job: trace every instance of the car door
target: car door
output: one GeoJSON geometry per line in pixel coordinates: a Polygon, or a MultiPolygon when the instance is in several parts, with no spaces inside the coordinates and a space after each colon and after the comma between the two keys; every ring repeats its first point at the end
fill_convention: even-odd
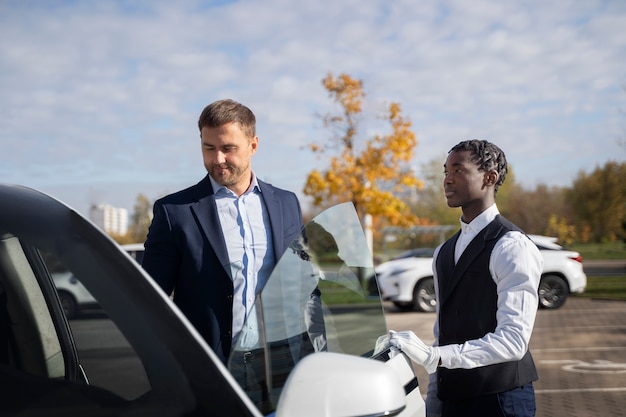
{"type": "MultiPolygon", "coordinates": [[[[384,311],[380,297],[373,299],[368,293],[368,278],[374,273],[372,256],[354,207],[350,202],[332,207],[321,213],[306,225],[301,237],[293,241],[277,264],[251,311],[229,359],[229,369],[252,400],[263,413],[270,413],[279,408],[281,394],[293,369],[305,358],[317,353],[328,352],[374,359],[387,363],[397,371],[397,378],[404,384],[407,406],[400,416],[424,416],[425,408],[411,362],[402,353],[392,352],[389,346],[384,311]]],[[[330,378],[347,371],[339,366],[328,370],[330,378]]],[[[350,396],[350,386],[343,386],[346,396],[350,396]]],[[[344,415],[359,415],[346,409],[344,415]]],[[[319,386],[319,390],[327,390],[329,386],[319,386]]]]}
{"type": "Polygon", "coordinates": [[[225,367],[184,316],[139,265],[111,239],[84,218],[60,202],[33,190],[0,184],[0,385],[2,389],[0,416],[98,416],[147,415],[160,417],[201,416],[260,416],[259,412],[240,389],[225,367]],[[96,299],[103,311],[68,320],[64,313],[50,273],[54,266],[74,275],[96,299]]]}
{"type": "Polygon", "coordinates": [[[86,382],[80,366],[74,340],[53,283],[40,254],[35,248],[21,242],[18,237],[6,233],[0,237],[0,289],[2,293],[0,309],[0,314],[3,318],[3,357],[1,361],[4,365],[12,363],[20,369],[49,378],[63,378],[69,381],[86,382]]]}
{"type": "MultiPolygon", "coordinates": [[[[116,243],[79,214],[58,201],[34,190],[0,184],[0,383],[2,387],[1,416],[100,416],[143,415],[154,417],[209,416],[260,417],[266,408],[256,406],[234,377],[180,311],[144,270],[116,243]],[[50,276],[53,270],[69,271],[93,296],[102,310],[67,320],[50,276]]],[[[363,297],[359,268],[371,268],[371,262],[363,257],[364,246],[355,242],[351,234],[362,235],[361,228],[340,226],[335,249],[314,249],[316,241],[332,241],[308,228],[307,239],[294,242],[276,272],[288,280],[274,279],[273,290],[259,298],[259,323],[265,327],[257,335],[272,348],[278,344],[283,348],[263,373],[270,379],[269,406],[280,416],[304,415],[299,408],[304,399],[327,411],[307,407],[310,415],[353,416],[397,415],[424,416],[416,412],[417,381],[404,354],[390,358],[378,335],[386,335],[381,307],[373,303],[356,310],[345,297],[363,297]],[[326,377],[328,390],[318,390],[319,382],[326,377]],[[285,386],[286,398],[276,399],[285,386]],[[343,397],[343,388],[349,387],[349,397],[343,397]],[[288,339],[287,351],[282,339],[288,339]],[[383,361],[371,360],[372,355],[383,361]]],[[[330,228],[322,216],[317,220],[325,228],[330,228]]]]}

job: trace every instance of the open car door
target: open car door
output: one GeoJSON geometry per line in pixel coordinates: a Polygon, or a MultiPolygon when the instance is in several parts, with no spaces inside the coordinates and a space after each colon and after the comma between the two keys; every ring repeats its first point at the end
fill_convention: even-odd
{"type": "MultiPolygon", "coordinates": [[[[407,406],[401,410],[384,410],[385,415],[424,416],[424,404],[410,360],[401,353],[394,354],[389,349],[384,311],[380,297],[372,298],[368,293],[367,280],[374,272],[371,253],[354,207],[350,202],[328,208],[308,223],[300,237],[292,242],[277,264],[266,285],[258,296],[228,362],[229,370],[261,411],[267,414],[279,409],[279,414],[290,415],[284,402],[295,400],[281,395],[293,370],[305,356],[326,352],[376,359],[394,368],[399,379],[404,385],[407,406]]],[[[325,385],[318,387],[324,394],[309,392],[306,396],[315,397],[321,395],[318,402],[322,404],[329,400],[323,396],[335,391],[350,396],[350,390],[357,390],[359,385],[344,384],[335,388],[325,385]]],[[[337,377],[350,371],[338,361],[328,369],[317,369],[321,380],[327,372],[329,384],[343,379],[337,377]]],[[[296,400],[291,415],[303,415],[304,411],[296,400]]],[[[347,409],[344,415],[360,415],[353,409],[347,409]]]]}

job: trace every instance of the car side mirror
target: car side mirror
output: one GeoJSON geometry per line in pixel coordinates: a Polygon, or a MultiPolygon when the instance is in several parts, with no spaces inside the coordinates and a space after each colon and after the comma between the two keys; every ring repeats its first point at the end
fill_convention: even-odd
{"type": "Polygon", "coordinates": [[[362,357],[330,352],[319,352],[308,356],[301,360],[291,373],[279,398],[276,417],[298,416],[302,417],[365,416],[396,416],[406,407],[406,399],[404,389],[394,370],[383,362],[362,357]]]}

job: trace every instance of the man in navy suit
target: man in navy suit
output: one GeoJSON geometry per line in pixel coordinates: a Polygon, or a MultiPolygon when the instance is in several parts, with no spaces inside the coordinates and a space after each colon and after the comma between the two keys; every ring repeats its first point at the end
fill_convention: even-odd
{"type": "Polygon", "coordinates": [[[208,175],[195,185],[160,199],[154,203],[154,217],[148,233],[142,265],[168,295],[173,293],[174,301],[221,359],[226,362],[238,335],[251,312],[255,297],[264,286],[274,266],[289,244],[302,230],[302,216],[300,206],[295,194],[275,187],[260,180],[251,169],[251,160],[258,148],[259,141],[255,131],[255,116],[248,107],[227,98],[213,103],[204,109],[198,121],[203,159],[208,175]]]}

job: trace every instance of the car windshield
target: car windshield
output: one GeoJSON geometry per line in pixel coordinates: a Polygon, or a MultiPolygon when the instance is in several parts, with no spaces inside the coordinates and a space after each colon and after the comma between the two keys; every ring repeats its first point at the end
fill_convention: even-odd
{"type": "Polygon", "coordinates": [[[229,369],[250,397],[264,413],[273,411],[288,374],[298,361],[308,354],[325,351],[370,357],[386,347],[387,327],[380,298],[368,299],[366,279],[374,273],[371,253],[353,205],[346,203],[331,207],[313,219],[305,228],[301,238],[293,241],[276,266],[265,287],[259,295],[239,337],[229,360],[229,369]]]}

